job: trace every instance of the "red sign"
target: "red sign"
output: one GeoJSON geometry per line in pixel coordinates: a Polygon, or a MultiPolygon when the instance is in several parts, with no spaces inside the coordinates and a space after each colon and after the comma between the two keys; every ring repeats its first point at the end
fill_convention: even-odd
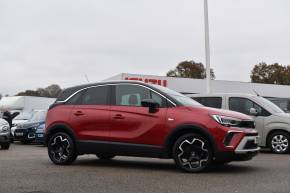
{"type": "Polygon", "coordinates": [[[142,81],[146,83],[156,84],[164,87],[167,87],[167,80],[155,79],[147,78],[131,77],[125,77],[125,80],[131,80],[138,81],[142,81]]]}

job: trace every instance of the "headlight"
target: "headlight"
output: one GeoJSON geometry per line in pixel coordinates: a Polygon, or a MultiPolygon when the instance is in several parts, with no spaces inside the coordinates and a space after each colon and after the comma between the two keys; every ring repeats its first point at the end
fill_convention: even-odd
{"type": "Polygon", "coordinates": [[[9,126],[2,126],[2,128],[0,128],[0,132],[2,133],[6,133],[9,132],[9,126]]]}
{"type": "Polygon", "coordinates": [[[239,126],[242,121],[241,119],[230,117],[219,115],[211,115],[211,116],[215,121],[224,126],[229,127],[234,127],[239,126]]]}

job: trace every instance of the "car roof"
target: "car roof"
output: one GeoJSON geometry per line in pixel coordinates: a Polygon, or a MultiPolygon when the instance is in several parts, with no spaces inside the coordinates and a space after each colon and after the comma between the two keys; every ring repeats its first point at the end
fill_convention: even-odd
{"type": "Polygon", "coordinates": [[[61,102],[66,100],[71,96],[80,90],[85,89],[91,87],[102,85],[108,85],[112,84],[125,83],[136,84],[145,86],[149,88],[157,91],[166,97],[169,101],[175,105],[180,105],[180,103],[169,95],[158,88],[153,85],[155,84],[146,83],[142,81],[128,80],[121,80],[117,81],[106,81],[88,84],[85,84],[67,88],[63,90],[63,91],[60,95],[56,101],[57,102],[61,102]]]}

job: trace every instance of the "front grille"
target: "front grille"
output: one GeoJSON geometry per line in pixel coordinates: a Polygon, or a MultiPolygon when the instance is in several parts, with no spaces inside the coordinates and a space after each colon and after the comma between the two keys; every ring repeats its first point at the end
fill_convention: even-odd
{"type": "Polygon", "coordinates": [[[16,129],[15,132],[20,133],[20,132],[24,133],[27,132],[27,129],[16,129]]]}
{"type": "Polygon", "coordinates": [[[254,149],[258,148],[258,144],[254,141],[256,140],[251,140],[247,141],[247,142],[244,147],[244,149],[254,149]]]}
{"type": "Polygon", "coordinates": [[[243,128],[253,128],[254,130],[255,126],[255,122],[253,121],[241,121],[241,122],[238,126],[238,127],[243,128]]]}

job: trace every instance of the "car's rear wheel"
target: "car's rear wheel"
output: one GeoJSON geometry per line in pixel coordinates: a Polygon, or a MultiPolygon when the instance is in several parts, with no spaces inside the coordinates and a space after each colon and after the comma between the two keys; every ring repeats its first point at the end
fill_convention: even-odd
{"type": "Polygon", "coordinates": [[[66,133],[60,132],[53,135],[49,138],[47,146],[48,146],[48,154],[51,160],[54,164],[61,165],[68,165],[72,163],[76,160],[78,154],[77,154],[76,150],[75,145],[71,136],[66,133]]]}
{"type": "Polygon", "coordinates": [[[196,134],[186,134],[178,138],[174,145],[173,150],[173,157],[176,164],[180,169],[186,172],[190,172],[192,173],[196,172],[200,172],[204,170],[209,167],[212,161],[213,153],[213,152],[208,140],[201,136],[196,134]]]}
{"type": "Polygon", "coordinates": [[[8,150],[10,147],[10,143],[8,142],[4,143],[1,143],[0,146],[1,144],[1,149],[6,150],[8,150]]]}
{"type": "Polygon", "coordinates": [[[268,145],[273,153],[281,154],[285,154],[290,152],[290,146],[289,148],[290,138],[290,134],[286,132],[280,131],[278,131],[271,134],[268,141],[268,145]]]}
{"type": "Polygon", "coordinates": [[[110,160],[114,158],[116,156],[113,154],[107,154],[103,153],[101,154],[96,154],[97,157],[101,160],[110,160]]]}

